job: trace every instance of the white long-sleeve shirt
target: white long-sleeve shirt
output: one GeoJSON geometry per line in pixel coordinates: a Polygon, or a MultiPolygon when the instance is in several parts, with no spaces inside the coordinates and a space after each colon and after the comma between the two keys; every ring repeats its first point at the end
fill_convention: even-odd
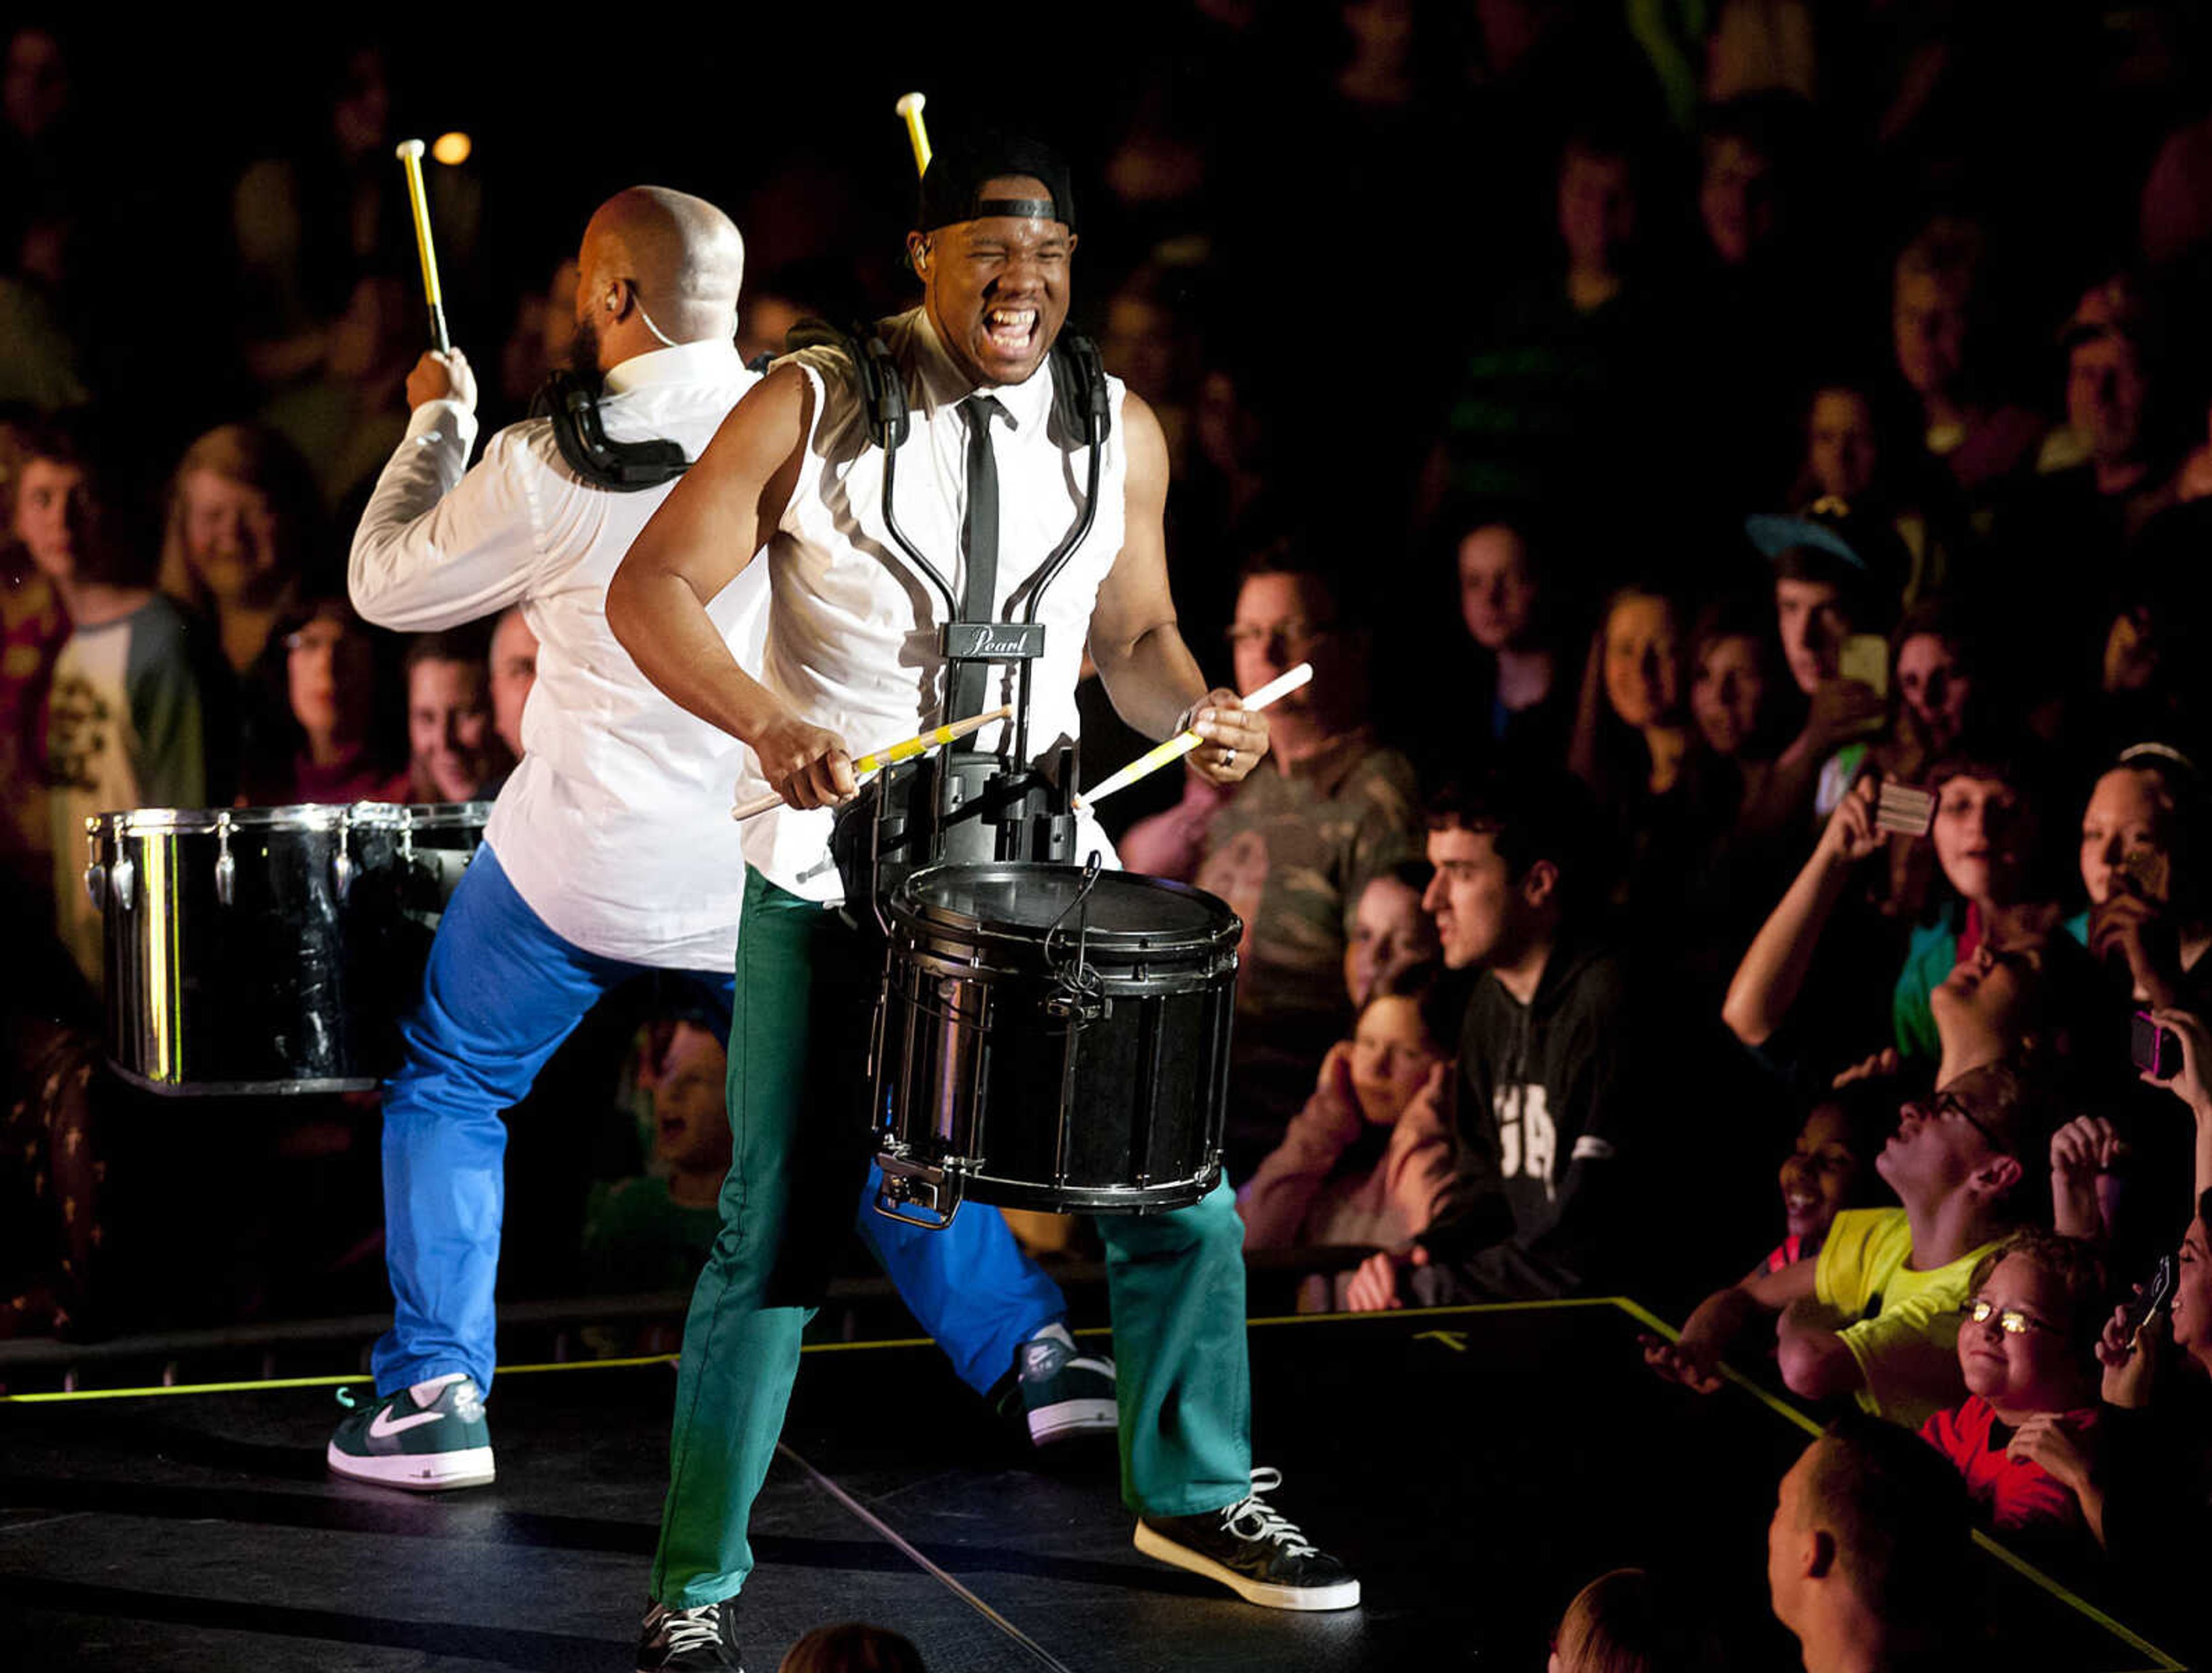
{"type": "MultiPolygon", "coordinates": [[[[561,458],[548,420],[529,420],[494,434],[474,468],[465,468],[477,429],[473,414],[442,400],[415,411],[405,439],[383,470],[352,545],[349,579],[353,603],[368,620],[399,631],[435,631],[520,603],[539,642],[537,677],[523,715],[524,758],[497,797],[486,836],[520,896],[557,935],[590,953],[659,967],[726,972],[732,967],[744,862],[730,803],[750,759],[743,744],[675,706],[647,681],[605,624],[605,597],[616,567],[671,488],[614,493],[580,481],[561,458]]],[[[728,411],[756,380],[728,343],[702,342],[638,355],[607,373],[600,415],[613,440],[668,438],[696,460],[728,411]]],[[[708,613],[744,666],[758,667],[767,573],[756,563],[712,601],[708,613]]]]}

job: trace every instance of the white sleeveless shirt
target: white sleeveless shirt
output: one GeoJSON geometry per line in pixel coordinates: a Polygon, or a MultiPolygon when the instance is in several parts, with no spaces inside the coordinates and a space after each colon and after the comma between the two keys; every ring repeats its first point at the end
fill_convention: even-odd
{"type": "MultiPolygon", "coordinates": [[[[884,451],[869,442],[857,385],[842,351],[812,349],[791,357],[813,388],[815,415],[790,505],[765,550],[770,597],[760,679],[803,719],[837,732],[855,755],[884,748],[957,717],[944,715],[945,665],[938,649],[945,600],[890,540],[881,511],[884,451]]],[[[961,596],[969,427],[958,403],[975,390],[950,361],[923,309],[884,322],[884,338],[903,372],[912,426],[896,456],[894,509],[902,530],[961,596]]],[[[1009,415],[989,426],[1000,488],[997,620],[1016,620],[1048,556],[1075,529],[1085,500],[1090,449],[1063,450],[1051,430],[1053,377],[1048,359],[1024,384],[988,388],[1009,415]]],[[[1074,694],[1097,595],[1123,543],[1126,470],[1121,380],[1109,377],[1112,417],[1092,526],[1042,597],[1045,649],[1034,665],[1030,745],[1041,761],[1080,730],[1074,694]]],[[[800,897],[830,903],[842,900],[842,885],[828,856],[832,812],[779,808],[748,823],[745,858],[776,885],[800,897]]],[[[993,664],[983,707],[1014,701],[1016,664],[993,664]]],[[[1087,816],[1079,829],[1079,852],[1112,850],[1087,816]]],[[[981,730],[972,743],[986,751],[1000,747],[1003,722],[981,730]]],[[[754,777],[746,795],[769,788],[754,777]]]]}

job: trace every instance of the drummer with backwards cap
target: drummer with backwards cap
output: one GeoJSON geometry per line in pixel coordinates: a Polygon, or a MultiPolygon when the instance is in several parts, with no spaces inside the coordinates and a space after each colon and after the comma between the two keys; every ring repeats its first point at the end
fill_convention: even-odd
{"type": "MultiPolygon", "coordinates": [[[[855,794],[852,755],[951,720],[928,595],[889,549],[879,509],[884,450],[871,445],[850,355],[824,347],[786,358],[739,404],[630,549],[607,593],[607,621],[648,678],[684,707],[750,744],[784,804],[749,825],[730,1076],[736,1146],[722,1199],[724,1228],[695,1294],[682,1353],[666,1504],[640,1651],[641,1670],[737,1667],[736,1597],[753,1565],[746,1524],[775,1446],[798,1362],[801,1329],[823,1292],[822,1228],[842,1222],[866,1164],[867,1001],[882,972],[882,941],[835,909],[843,888],[829,852],[833,808],[855,794]],[[707,607],[763,549],[771,589],[761,679],[747,676],[714,628],[707,607]]],[[[924,177],[920,227],[907,240],[924,304],[880,325],[905,386],[913,428],[898,453],[897,517],[917,549],[946,568],[962,551],[963,519],[996,480],[997,621],[1076,521],[1089,462],[1049,433],[1054,371],[1046,359],[1067,312],[1076,229],[1066,166],[1041,145],[994,138],[938,150],[924,177]]],[[[1226,1182],[1198,1203],[1161,1214],[1102,1216],[1119,1363],[1124,1500],[1138,1512],[1137,1546],[1271,1608],[1340,1609],[1358,1602],[1358,1582],[1254,1493],[1275,1478],[1251,1469],[1241,1228],[1226,1182]]],[[[1073,691],[1086,644],[1119,713],[1139,731],[1164,739],[1195,717],[1194,770],[1221,785],[1241,781],[1268,748],[1265,719],[1205,680],[1178,633],[1163,549],[1167,456],[1158,421],[1143,402],[1109,379],[1112,415],[1093,526],[1043,598],[1030,735],[1050,748],[1077,731],[1073,691]]]]}

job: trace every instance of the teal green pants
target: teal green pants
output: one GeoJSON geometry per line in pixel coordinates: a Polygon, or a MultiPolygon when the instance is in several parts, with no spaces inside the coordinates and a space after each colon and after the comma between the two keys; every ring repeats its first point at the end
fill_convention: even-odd
{"type": "MultiPolygon", "coordinates": [[[[848,925],[840,914],[796,898],[749,870],[741,920],[728,1067],[733,1159],[720,1197],[721,1227],[687,1316],[671,1447],[671,1482],[651,1585],[653,1599],[675,1609],[719,1601],[738,1592],[753,1565],[746,1524],[773,1455],[799,1362],[801,1331],[820,1300],[831,1258],[842,1244],[873,1149],[865,1069],[869,1021],[881,971],[882,942],[848,925]]],[[[1196,1205],[1158,1215],[1101,1216],[1119,1373],[1121,1479],[1124,1500],[1140,1513],[1183,1515],[1228,1506],[1249,1492],[1249,1391],[1241,1224],[1225,1182],[1196,1205]]]]}

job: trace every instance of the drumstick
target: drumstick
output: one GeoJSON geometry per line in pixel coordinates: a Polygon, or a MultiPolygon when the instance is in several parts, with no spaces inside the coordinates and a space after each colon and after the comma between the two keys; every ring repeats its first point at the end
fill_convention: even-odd
{"type": "MultiPolygon", "coordinates": [[[[967,736],[988,724],[1012,717],[1014,706],[1006,705],[931,730],[860,757],[851,762],[856,779],[967,736]]],[[[780,794],[772,792],[732,808],[732,819],[741,821],[786,803],[780,794]]]]}
{"type": "Polygon", "coordinates": [[[446,323],[421,166],[425,147],[420,138],[402,141],[395,149],[405,175],[420,257],[434,347],[440,353],[450,352],[451,344],[446,323]]]}
{"type": "MultiPolygon", "coordinates": [[[[1075,799],[1077,809],[1085,809],[1188,754],[1203,741],[1194,728],[1184,730],[1114,773],[1096,788],[1075,799]]],[[[1240,700],[1240,705],[1248,711],[1261,711],[1280,698],[1310,682],[1313,671],[1310,663],[1301,663],[1240,700]]]]}
{"type": "Polygon", "coordinates": [[[905,120],[919,174],[925,173],[932,158],[932,150],[922,114],[926,103],[926,96],[919,91],[907,94],[896,101],[894,112],[905,120]]]}

